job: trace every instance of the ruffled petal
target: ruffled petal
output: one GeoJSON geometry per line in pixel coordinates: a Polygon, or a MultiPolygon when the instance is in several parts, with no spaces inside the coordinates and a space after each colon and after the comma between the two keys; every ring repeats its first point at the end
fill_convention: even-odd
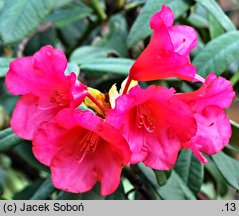
{"type": "Polygon", "coordinates": [[[164,5],[163,4],[161,11],[158,12],[153,15],[150,20],[150,25],[151,29],[155,30],[159,28],[163,24],[167,27],[169,27],[173,25],[174,19],[174,15],[172,11],[168,6],[164,5]]]}
{"type": "Polygon", "coordinates": [[[69,192],[80,193],[85,192],[89,190],[93,187],[97,180],[101,182],[101,195],[105,196],[115,191],[119,185],[120,179],[121,169],[122,171],[120,158],[117,153],[118,152],[113,152],[109,145],[107,143],[101,142],[96,151],[92,154],[87,154],[82,162],[78,163],[80,162],[76,159],[79,157],[79,152],[75,151],[70,154],[62,150],[56,154],[52,161],[51,166],[53,184],[58,188],[69,192]],[[67,175],[63,175],[63,173],[67,173],[67,175]]]}
{"type": "Polygon", "coordinates": [[[11,93],[16,95],[32,93],[38,96],[49,94],[52,88],[58,89],[58,87],[63,85],[67,78],[64,74],[65,69],[67,64],[67,61],[62,51],[54,49],[50,46],[45,46],[36,53],[31,57],[27,57],[19,58],[10,63],[10,67],[8,72],[6,76],[6,85],[8,89],[11,93]]]}
{"type": "Polygon", "coordinates": [[[193,92],[185,93],[181,94],[177,94],[177,97],[186,102],[192,105],[194,110],[198,111],[202,110],[205,106],[211,105],[215,105],[222,108],[228,108],[230,105],[235,95],[231,82],[222,77],[217,77],[214,73],[210,73],[201,87],[197,90],[193,92]]]}
{"type": "Polygon", "coordinates": [[[147,156],[143,161],[146,166],[156,169],[161,170],[170,170],[176,162],[179,150],[180,150],[181,146],[181,142],[178,136],[172,129],[163,128],[156,133],[153,137],[148,136],[148,140],[147,145],[148,152],[147,156]]]}
{"type": "Polygon", "coordinates": [[[197,42],[197,35],[194,30],[190,27],[184,26],[172,26],[174,17],[171,9],[166,6],[163,6],[161,11],[153,15],[150,21],[151,28],[154,30],[152,37],[148,45],[132,66],[130,70],[129,77],[134,80],[141,81],[146,81],[162,79],[166,78],[175,77],[186,80],[193,81],[196,72],[196,68],[191,64],[189,56],[189,52],[196,46],[197,42]]]}
{"type": "Polygon", "coordinates": [[[51,120],[57,113],[59,110],[58,108],[54,107],[50,109],[43,109],[39,108],[38,103],[38,97],[29,94],[21,97],[19,101],[17,103],[12,116],[11,122],[11,126],[14,131],[19,137],[24,138],[22,139],[32,140],[33,137],[37,129],[42,122],[51,120]]]}
{"type": "Polygon", "coordinates": [[[46,123],[42,125],[33,141],[33,151],[35,156],[43,163],[51,167],[52,175],[52,180],[55,187],[67,191],[77,193],[85,192],[91,189],[97,181],[101,182],[101,195],[104,196],[109,194],[115,191],[119,184],[122,165],[127,165],[129,161],[131,154],[129,147],[125,140],[117,130],[100,118],[94,115],[94,113],[87,111],[68,109],[60,111],[51,123],[46,123]]]}
{"type": "Polygon", "coordinates": [[[40,128],[38,128],[37,133],[33,140],[33,147],[32,149],[35,156],[40,162],[49,167],[53,158],[56,154],[59,151],[64,148],[65,142],[65,140],[69,139],[68,143],[69,141],[73,139],[75,140],[73,134],[66,134],[66,131],[61,127],[53,122],[46,122],[41,124],[40,128]],[[59,139],[57,143],[52,144],[52,142],[48,142],[49,136],[51,140],[54,140],[59,139]]]}
{"type": "Polygon", "coordinates": [[[174,52],[176,52],[181,55],[189,55],[190,51],[197,46],[197,34],[193,28],[189,26],[179,25],[175,25],[177,26],[171,26],[173,27],[169,28],[169,32],[174,49],[174,52]]]}
{"type": "Polygon", "coordinates": [[[47,77],[50,79],[54,79],[55,78],[63,80],[65,79],[65,75],[64,72],[67,66],[67,60],[64,53],[60,50],[59,49],[55,49],[51,46],[48,45],[43,47],[37,52],[33,55],[34,63],[34,68],[39,71],[41,72],[40,76],[47,77]]]}
{"type": "Polygon", "coordinates": [[[195,114],[195,119],[196,117],[198,127],[197,132],[195,136],[192,140],[199,151],[208,155],[214,154],[217,153],[223,149],[229,142],[232,133],[231,128],[230,122],[226,114],[220,107],[210,105],[212,106],[208,106],[199,113],[195,114]]]}
{"type": "Polygon", "coordinates": [[[132,152],[131,163],[136,163],[143,162],[148,166],[157,169],[170,169],[175,162],[182,143],[190,140],[196,134],[196,123],[191,108],[185,103],[177,99],[173,94],[174,90],[155,86],[151,86],[146,89],[142,89],[137,85],[130,90],[128,94],[118,97],[115,108],[107,112],[106,121],[108,122],[121,131],[129,144],[132,152]],[[168,158],[169,154],[172,157],[168,158]]]}

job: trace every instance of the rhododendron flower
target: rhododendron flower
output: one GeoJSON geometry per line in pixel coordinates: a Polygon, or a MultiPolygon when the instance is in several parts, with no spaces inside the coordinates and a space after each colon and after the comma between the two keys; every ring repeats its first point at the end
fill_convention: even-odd
{"type": "Polygon", "coordinates": [[[78,81],[77,82],[75,73],[66,76],[64,72],[67,66],[67,61],[63,52],[50,46],[46,46],[37,51],[33,56],[29,57],[18,58],[11,63],[9,70],[6,76],[6,85],[8,90],[15,95],[23,95],[17,103],[11,121],[11,126],[16,134],[22,138],[31,140],[36,130],[41,122],[51,120],[61,109],[69,107],[77,107],[83,100],[87,93],[87,87],[78,81]]]}
{"type": "Polygon", "coordinates": [[[150,42],[146,48],[135,62],[131,68],[129,74],[129,78],[140,81],[147,81],[160,79],[172,77],[177,77],[181,79],[188,80],[192,81],[195,75],[196,70],[195,66],[191,65],[189,55],[190,51],[197,45],[197,35],[194,29],[188,26],[181,25],[177,25],[173,26],[174,15],[170,8],[164,5],[161,11],[154,14],[150,21],[150,28],[154,31],[150,42]]]}
{"type": "Polygon", "coordinates": [[[231,83],[223,77],[218,77],[218,79],[214,73],[210,73],[206,79],[204,84],[196,91],[182,94],[178,94],[175,96],[187,103],[191,107],[194,112],[194,116],[197,122],[197,131],[195,136],[188,142],[183,145],[184,148],[191,148],[191,149],[201,162],[205,163],[208,161],[199,153],[201,152],[205,154],[210,155],[217,153],[224,148],[225,145],[229,143],[229,140],[231,136],[231,127],[230,122],[223,109],[229,107],[232,101],[235,96],[231,83]]]}
{"type": "Polygon", "coordinates": [[[137,163],[142,161],[146,166],[157,169],[164,170],[170,170],[176,161],[178,153],[181,147],[181,143],[189,141],[196,132],[196,123],[191,109],[187,104],[177,99],[174,95],[174,90],[152,85],[146,89],[142,89],[137,85],[130,90],[129,94],[125,94],[118,97],[116,101],[116,105],[114,109],[108,111],[106,118],[107,121],[121,131],[129,144],[132,152],[131,163],[137,163]]]}
{"type": "Polygon", "coordinates": [[[102,119],[91,112],[87,111],[69,109],[65,109],[58,113],[52,122],[42,124],[37,133],[33,141],[33,150],[34,154],[39,161],[51,168],[53,185],[58,188],[66,191],[78,193],[85,192],[91,189],[97,181],[101,182],[101,195],[104,196],[109,194],[115,191],[119,184],[122,165],[127,165],[130,159],[131,154],[128,144],[122,136],[117,130],[102,119]]]}

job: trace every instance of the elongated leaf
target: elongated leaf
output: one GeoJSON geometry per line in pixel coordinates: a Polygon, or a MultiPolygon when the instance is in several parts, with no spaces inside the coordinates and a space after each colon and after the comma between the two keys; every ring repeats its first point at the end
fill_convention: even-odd
{"type": "Polygon", "coordinates": [[[235,26],[234,25],[231,21],[225,14],[218,4],[217,4],[215,0],[206,0],[208,1],[202,0],[196,0],[196,2],[197,2],[207,9],[209,13],[213,15],[224,29],[227,31],[231,31],[236,30],[235,26]]]}
{"type": "Polygon", "coordinates": [[[193,63],[197,68],[197,73],[204,77],[205,77],[212,71],[219,75],[228,68],[231,64],[233,62],[239,59],[239,31],[233,31],[222,35],[216,38],[207,44],[204,49],[201,50],[195,58],[194,57],[193,63]]]}
{"type": "Polygon", "coordinates": [[[82,196],[82,194],[73,193],[69,193],[64,191],[61,191],[58,193],[57,200],[80,200],[82,196]]]}
{"type": "Polygon", "coordinates": [[[166,184],[167,182],[167,181],[171,175],[172,171],[171,173],[171,170],[169,171],[153,170],[155,174],[157,181],[160,187],[161,186],[162,186],[166,184]]]}
{"type": "Polygon", "coordinates": [[[173,11],[175,15],[175,19],[176,18],[180,17],[183,13],[189,9],[190,5],[191,4],[183,0],[176,0],[178,1],[172,0],[149,0],[142,9],[136,20],[133,25],[129,33],[128,39],[127,40],[127,44],[129,48],[131,47],[139,41],[145,38],[150,35],[152,31],[150,29],[149,25],[149,21],[151,17],[155,12],[160,11],[163,4],[165,4],[169,6],[173,11]]]}
{"type": "Polygon", "coordinates": [[[160,195],[163,199],[172,200],[195,200],[196,198],[193,194],[192,192],[183,181],[175,171],[173,171],[167,183],[158,190],[160,195]]]}
{"type": "Polygon", "coordinates": [[[201,162],[199,162],[197,158],[194,155],[191,150],[183,150],[181,151],[174,169],[185,183],[192,191],[196,193],[199,192],[200,189],[203,182],[204,174],[204,168],[201,162]]]}
{"type": "Polygon", "coordinates": [[[83,69],[87,71],[98,72],[106,72],[120,74],[127,75],[129,71],[130,68],[134,62],[134,61],[130,59],[120,58],[103,58],[101,59],[94,59],[91,61],[87,61],[87,62],[82,64],[81,69],[83,69]]]}
{"type": "Polygon", "coordinates": [[[205,166],[206,170],[210,173],[213,178],[215,182],[215,185],[217,193],[218,194],[222,196],[226,195],[227,191],[228,191],[228,187],[226,182],[222,176],[214,162],[214,161],[209,158],[208,157],[208,162],[205,166]]]}
{"type": "Polygon", "coordinates": [[[109,34],[108,34],[101,40],[97,43],[97,46],[106,47],[117,51],[121,57],[122,57],[126,56],[127,52],[127,46],[125,42],[127,39],[128,32],[127,31],[127,25],[126,20],[123,16],[119,15],[116,15],[111,18],[109,22],[109,34]]]}
{"type": "Polygon", "coordinates": [[[220,172],[224,178],[227,182],[229,184],[233,187],[237,189],[239,189],[239,161],[238,161],[222,152],[212,156],[212,158],[220,172]]]}
{"type": "Polygon", "coordinates": [[[216,18],[210,14],[209,15],[209,28],[211,39],[213,39],[219,36],[224,33],[224,29],[222,27],[218,22],[216,18]]]}
{"type": "Polygon", "coordinates": [[[11,128],[7,128],[7,129],[0,131],[0,152],[4,152],[9,150],[13,148],[17,145],[23,142],[23,139],[20,138],[15,135],[11,128]]]}
{"type": "Polygon", "coordinates": [[[70,57],[70,61],[76,63],[80,65],[89,61],[91,61],[98,58],[105,58],[109,55],[113,53],[115,53],[115,51],[109,48],[92,46],[83,46],[75,50],[74,51],[71,55],[70,57]]]}
{"type": "Polygon", "coordinates": [[[9,65],[12,60],[13,62],[13,58],[8,58],[0,57],[0,77],[5,77],[6,74],[9,68],[9,65]]]}
{"type": "Polygon", "coordinates": [[[92,14],[92,9],[84,5],[80,5],[82,6],[75,6],[69,9],[64,9],[58,10],[51,14],[47,19],[48,20],[54,23],[56,26],[61,28],[62,27],[70,24],[74,22],[79,21],[92,14]]]}
{"type": "Polygon", "coordinates": [[[39,26],[43,20],[48,14],[52,8],[54,0],[43,0],[39,1],[33,0],[22,0],[18,1],[14,0],[6,0],[0,16],[0,34],[2,38],[5,43],[10,43],[15,42],[20,40],[39,26]]]}
{"type": "Polygon", "coordinates": [[[124,190],[122,183],[120,183],[120,184],[116,191],[110,195],[105,197],[105,200],[125,200],[126,198],[124,190]]]}
{"type": "Polygon", "coordinates": [[[75,76],[78,76],[80,72],[80,70],[79,66],[75,63],[69,62],[71,63],[68,63],[67,67],[64,73],[67,75],[68,75],[72,72],[73,72],[77,75],[75,76]]]}
{"type": "Polygon", "coordinates": [[[227,145],[226,147],[234,151],[239,152],[239,142],[238,144],[239,136],[239,126],[236,122],[232,121],[231,120],[232,130],[232,135],[230,140],[230,144],[232,145],[227,145]]]}
{"type": "Polygon", "coordinates": [[[43,200],[48,198],[55,189],[55,188],[52,183],[51,180],[51,176],[49,176],[41,185],[38,189],[33,195],[31,198],[31,200],[43,200]]]}
{"type": "Polygon", "coordinates": [[[31,199],[31,198],[38,189],[42,184],[43,183],[43,179],[40,179],[35,182],[29,185],[22,190],[15,194],[13,198],[15,200],[27,200],[31,199]]]}
{"type": "Polygon", "coordinates": [[[161,198],[171,200],[192,200],[196,199],[196,198],[192,192],[183,181],[177,173],[173,170],[167,182],[164,186],[160,187],[159,186],[157,182],[157,180],[154,174],[152,169],[146,167],[142,164],[139,164],[139,166],[142,171],[147,178],[154,187],[157,192],[161,198]]]}
{"type": "Polygon", "coordinates": [[[34,156],[32,152],[32,143],[29,141],[24,141],[24,143],[15,147],[14,150],[28,165],[38,170],[42,171],[49,172],[49,168],[39,162],[34,156]]]}

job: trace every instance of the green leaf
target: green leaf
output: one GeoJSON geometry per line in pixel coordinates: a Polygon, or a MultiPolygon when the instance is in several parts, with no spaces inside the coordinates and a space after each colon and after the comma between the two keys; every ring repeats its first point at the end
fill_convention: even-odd
{"type": "Polygon", "coordinates": [[[81,69],[88,71],[97,72],[103,72],[114,73],[119,74],[128,75],[129,70],[130,68],[134,62],[133,60],[124,58],[104,58],[100,59],[93,59],[86,62],[81,65],[81,69]]]}
{"type": "Polygon", "coordinates": [[[77,194],[79,193],[71,193],[63,191],[61,191],[58,193],[57,200],[80,200],[82,196],[82,195],[81,193],[77,194]]]}
{"type": "Polygon", "coordinates": [[[48,21],[53,22],[56,26],[60,28],[70,24],[74,22],[79,21],[92,14],[92,9],[83,4],[79,6],[74,5],[74,7],[70,8],[57,10],[51,14],[49,16],[47,19],[48,21]]]}
{"type": "Polygon", "coordinates": [[[82,192],[82,196],[81,199],[84,200],[103,200],[106,198],[102,196],[100,196],[100,185],[98,182],[90,191],[83,193],[82,192]]]}
{"type": "Polygon", "coordinates": [[[226,15],[220,7],[216,2],[215,0],[206,0],[208,1],[202,0],[194,0],[197,2],[203,6],[203,7],[207,9],[209,13],[213,15],[215,18],[226,31],[231,31],[236,30],[236,28],[234,24],[231,21],[226,15]]]}
{"type": "Polygon", "coordinates": [[[224,178],[227,182],[229,184],[233,187],[237,189],[239,189],[239,161],[227,155],[221,151],[218,154],[212,155],[212,158],[220,172],[224,178]]]}
{"type": "Polygon", "coordinates": [[[80,73],[80,69],[78,65],[75,63],[69,62],[71,63],[68,63],[67,67],[64,73],[66,74],[64,75],[68,75],[72,72],[74,72],[76,75],[78,77],[80,73]]]}
{"type": "Polygon", "coordinates": [[[32,152],[32,143],[29,141],[24,141],[24,143],[15,147],[14,150],[28,165],[40,171],[42,171],[49,172],[49,168],[39,162],[34,156],[32,152]]]}
{"type": "Polygon", "coordinates": [[[202,164],[194,155],[191,150],[182,150],[179,155],[177,162],[174,168],[174,169],[181,178],[190,189],[195,193],[199,192],[203,182],[204,174],[204,168],[202,164]]]}
{"type": "Polygon", "coordinates": [[[0,153],[3,152],[10,150],[16,146],[17,145],[23,142],[23,139],[20,138],[15,135],[11,128],[7,128],[7,129],[0,131],[0,153]]]}
{"type": "Polygon", "coordinates": [[[217,194],[222,195],[220,196],[225,196],[228,190],[228,187],[226,182],[222,176],[214,162],[209,158],[208,157],[208,162],[205,166],[206,170],[210,173],[213,178],[213,179],[215,182],[214,186],[216,187],[217,194]]]}
{"type": "Polygon", "coordinates": [[[120,184],[116,191],[113,193],[105,197],[105,200],[124,200],[126,199],[124,189],[122,183],[120,183],[120,184]]]}
{"type": "Polygon", "coordinates": [[[160,11],[163,4],[165,4],[169,6],[173,11],[176,19],[189,9],[190,5],[190,4],[183,0],[176,0],[178,1],[172,0],[149,0],[142,9],[131,29],[128,36],[127,43],[128,47],[130,48],[136,43],[150,35],[151,33],[149,22],[152,15],[158,11],[160,11]]]}
{"type": "Polygon", "coordinates": [[[52,193],[55,189],[55,187],[53,185],[51,180],[51,176],[49,176],[41,185],[38,189],[33,195],[31,198],[31,200],[44,200],[48,198],[52,193]]]}
{"type": "Polygon", "coordinates": [[[92,46],[83,46],[74,50],[70,57],[70,62],[72,62],[76,63],[80,65],[89,61],[99,58],[105,58],[111,54],[116,52],[115,51],[109,48],[100,47],[92,46]]]}
{"type": "Polygon", "coordinates": [[[32,183],[26,187],[22,190],[15,194],[13,198],[15,200],[29,200],[31,198],[41,185],[42,185],[43,181],[44,180],[41,179],[37,180],[38,181],[32,183]]]}
{"type": "Polygon", "coordinates": [[[162,199],[175,200],[192,200],[196,199],[196,198],[192,192],[183,181],[177,173],[173,170],[168,180],[164,186],[160,187],[159,186],[157,182],[157,180],[154,174],[153,170],[147,167],[142,164],[139,164],[139,166],[141,170],[148,179],[155,189],[159,195],[162,199]]]}
{"type": "Polygon", "coordinates": [[[222,27],[218,22],[216,18],[210,14],[209,15],[209,30],[211,39],[213,39],[223,34],[224,32],[223,28],[222,27]]]}
{"type": "Polygon", "coordinates": [[[5,43],[10,43],[15,42],[20,40],[30,33],[40,25],[43,20],[49,13],[55,1],[51,0],[43,0],[39,1],[33,0],[22,0],[18,1],[14,0],[6,0],[0,16],[0,34],[2,38],[5,43]]]}
{"type": "Polygon", "coordinates": [[[157,183],[160,185],[158,186],[162,186],[165,185],[168,179],[171,175],[172,171],[171,170],[169,171],[153,170],[155,174],[157,181],[157,183]]]}
{"type": "Polygon", "coordinates": [[[169,179],[165,185],[159,188],[158,192],[163,199],[170,200],[195,200],[196,198],[192,192],[187,186],[177,173],[174,171],[172,171],[172,173],[169,179]]]}
{"type": "Polygon", "coordinates": [[[231,120],[230,120],[232,128],[232,135],[229,143],[232,145],[229,145],[225,146],[232,150],[238,152],[239,150],[239,142],[238,144],[239,136],[239,124],[238,124],[235,122],[231,120]]]}
{"type": "Polygon", "coordinates": [[[205,77],[212,71],[216,73],[218,75],[222,74],[233,62],[239,59],[239,31],[233,31],[222,35],[209,42],[205,47],[205,48],[200,51],[196,56],[193,61],[193,63],[197,68],[197,73],[202,76],[205,77]]]}
{"type": "Polygon", "coordinates": [[[111,18],[109,22],[109,34],[108,34],[101,40],[96,44],[98,46],[111,48],[119,53],[121,57],[125,57],[127,53],[127,46],[125,42],[127,39],[128,32],[127,31],[127,25],[126,20],[123,16],[119,15],[116,15],[111,18]]]}
{"type": "Polygon", "coordinates": [[[9,66],[10,62],[14,60],[15,59],[11,58],[0,57],[0,77],[5,77],[6,74],[9,68],[9,66]]]}

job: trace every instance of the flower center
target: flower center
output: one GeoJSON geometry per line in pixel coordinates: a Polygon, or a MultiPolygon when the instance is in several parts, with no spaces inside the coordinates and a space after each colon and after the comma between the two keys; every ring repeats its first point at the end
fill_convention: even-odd
{"type": "Polygon", "coordinates": [[[96,133],[92,131],[88,131],[84,136],[80,142],[79,144],[80,146],[80,157],[81,158],[77,159],[79,163],[81,163],[85,157],[87,153],[93,153],[96,149],[99,139],[99,137],[96,133]]]}
{"type": "Polygon", "coordinates": [[[137,127],[140,128],[144,127],[149,133],[153,132],[155,128],[153,118],[152,120],[152,115],[146,104],[142,104],[136,107],[136,119],[137,127]]]}
{"type": "Polygon", "coordinates": [[[60,91],[54,91],[54,92],[50,100],[53,104],[57,104],[59,106],[65,106],[69,105],[70,101],[70,98],[68,94],[66,93],[68,92],[60,91]]]}

